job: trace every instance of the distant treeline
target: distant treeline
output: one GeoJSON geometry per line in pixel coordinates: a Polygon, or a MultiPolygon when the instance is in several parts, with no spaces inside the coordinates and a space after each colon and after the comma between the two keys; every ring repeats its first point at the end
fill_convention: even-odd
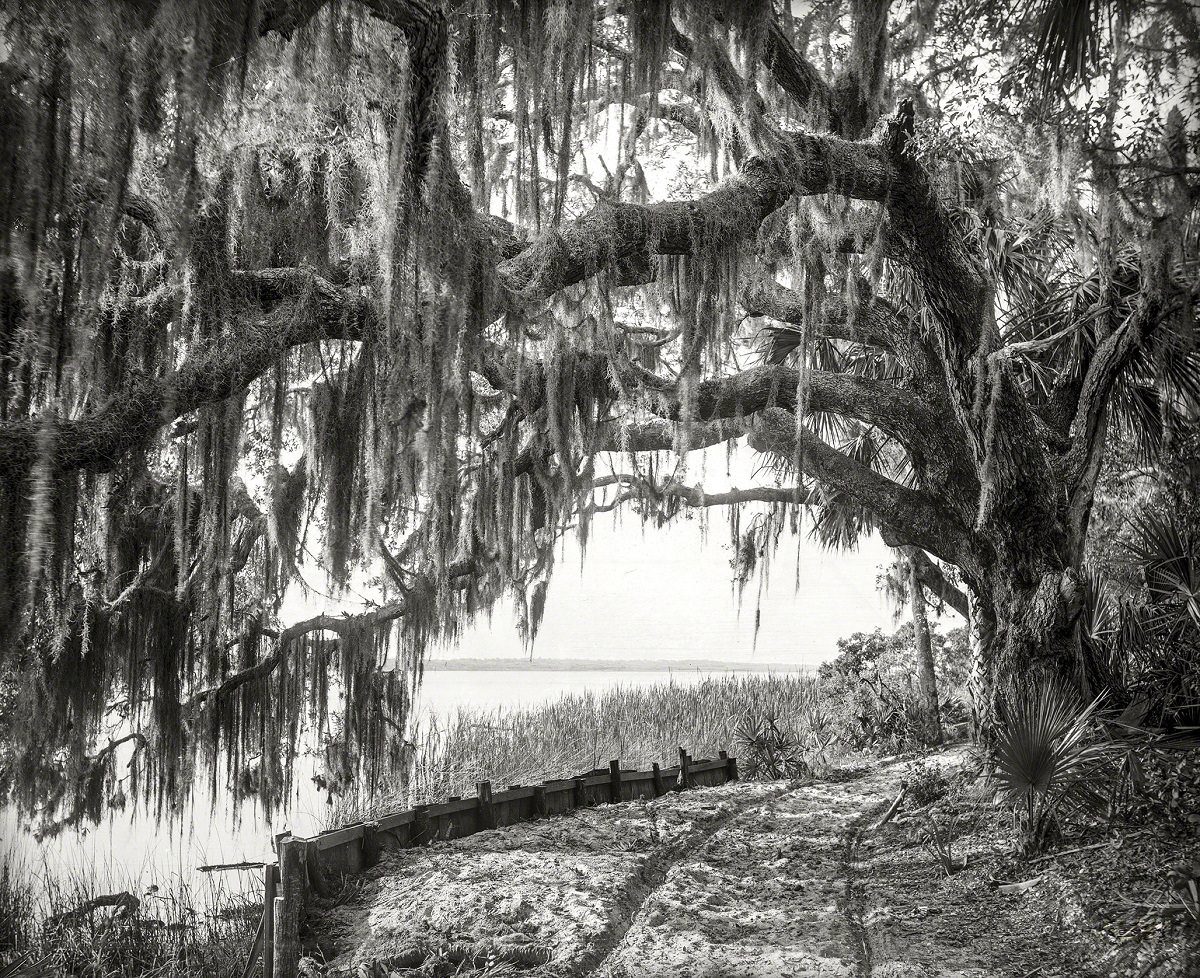
{"type": "Polygon", "coordinates": [[[738,672],[811,673],[811,667],[799,664],[725,661],[704,659],[610,660],[590,659],[454,658],[427,661],[424,668],[428,671],[567,671],[642,672],[646,671],[679,672],[711,672],[734,671],[738,672]]]}

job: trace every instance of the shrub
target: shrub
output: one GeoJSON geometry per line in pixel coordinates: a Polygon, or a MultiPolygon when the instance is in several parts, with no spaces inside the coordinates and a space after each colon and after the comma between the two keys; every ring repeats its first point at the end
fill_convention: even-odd
{"type": "Polygon", "coordinates": [[[1106,798],[1096,787],[1098,775],[1102,781],[1110,779],[1104,745],[1093,741],[1092,727],[1099,700],[1081,707],[1056,685],[1030,686],[1001,704],[999,729],[995,750],[996,778],[1002,800],[1012,806],[1020,822],[1022,847],[1026,854],[1041,850],[1058,829],[1060,818],[1077,811],[1098,812],[1106,807],[1106,798]]]}
{"type": "Polygon", "coordinates": [[[949,790],[949,782],[941,767],[925,762],[916,762],[909,767],[909,771],[904,781],[908,797],[916,807],[924,807],[946,796],[949,790]]]}
{"type": "Polygon", "coordinates": [[[803,747],[794,731],[781,729],[778,718],[755,712],[744,716],[735,733],[735,741],[741,756],[742,769],[748,777],[764,777],[774,779],[798,777],[810,773],[811,768],[805,759],[803,747]]]}

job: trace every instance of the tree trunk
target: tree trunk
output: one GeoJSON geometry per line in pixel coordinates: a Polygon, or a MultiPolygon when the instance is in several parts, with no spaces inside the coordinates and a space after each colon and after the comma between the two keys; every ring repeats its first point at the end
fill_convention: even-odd
{"type": "Polygon", "coordinates": [[[968,582],[970,595],[970,632],[973,656],[969,689],[972,701],[972,722],[975,739],[987,747],[993,743],[998,703],[1004,697],[1018,696],[1031,685],[1057,684],[1086,693],[1077,623],[1082,606],[1083,595],[1079,573],[1073,569],[1037,568],[1010,565],[992,567],[984,582],[968,582]]]}
{"type": "Polygon", "coordinates": [[[909,567],[907,577],[914,635],[918,681],[921,699],[924,727],[922,734],[927,743],[941,744],[942,740],[936,673],[924,590],[919,580],[919,566],[912,548],[905,548],[909,567]]]}
{"type": "Polygon", "coordinates": [[[971,732],[975,742],[986,745],[990,743],[995,721],[995,698],[994,660],[996,629],[995,615],[990,605],[973,586],[969,586],[969,624],[968,631],[971,654],[971,666],[967,685],[969,700],[971,732]]]}

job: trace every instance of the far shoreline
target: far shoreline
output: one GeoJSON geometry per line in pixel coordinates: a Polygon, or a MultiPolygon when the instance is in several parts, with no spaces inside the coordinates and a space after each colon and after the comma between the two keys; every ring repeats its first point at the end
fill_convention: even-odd
{"type": "Polygon", "coordinates": [[[798,663],[763,663],[700,659],[610,660],[591,659],[511,658],[451,658],[427,660],[424,665],[425,671],[538,671],[568,672],[581,671],[606,672],[692,672],[797,673],[813,671],[812,667],[798,663]]]}

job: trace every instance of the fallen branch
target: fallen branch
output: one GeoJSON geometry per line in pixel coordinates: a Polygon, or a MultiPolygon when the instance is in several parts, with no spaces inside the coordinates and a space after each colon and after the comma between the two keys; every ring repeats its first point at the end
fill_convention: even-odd
{"type": "Polygon", "coordinates": [[[260,861],[241,861],[243,862],[206,865],[197,867],[197,871],[206,873],[226,871],[256,869],[265,867],[267,863],[260,861]]]}
{"type": "Polygon", "coordinates": [[[101,908],[114,907],[118,909],[118,916],[127,917],[137,912],[140,906],[140,900],[131,893],[123,892],[98,896],[84,902],[75,908],[50,918],[50,923],[68,923],[80,920],[91,915],[94,911],[101,908]]]}
{"type": "Polygon", "coordinates": [[[888,809],[880,820],[872,826],[871,831],[877,831],[890,821],[895,815],[907,794],[908,789],[907,785],[902,785],[898,794],[888,809]]]}
{"type": "Polygon", "coordinates": [[[1130,839],[1146,834],[1147,830],[1141,830],[1130,835],[1104,840],[1100,842],[1080,847],[1047,854],[1030,860],[1031,865],[1068,855],[1095,850],[1117,843],[1122,843],[1130,839]]]}

